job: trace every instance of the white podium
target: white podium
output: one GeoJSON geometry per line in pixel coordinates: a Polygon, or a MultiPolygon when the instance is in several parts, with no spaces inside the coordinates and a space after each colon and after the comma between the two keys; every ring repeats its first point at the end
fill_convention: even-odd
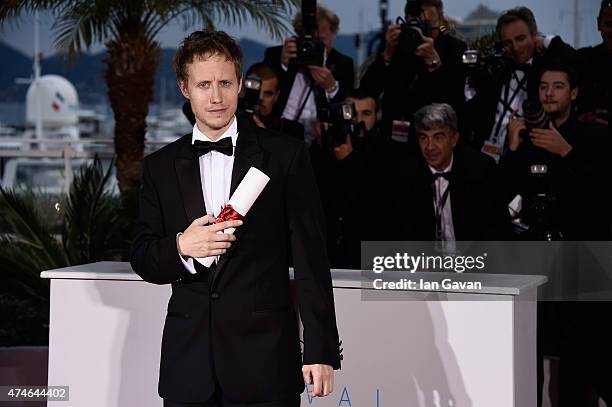
{"type": "MultiPolygon", "coordinates": [[[[342,370],[335,372],[335,387],[332,395],[321,399],[311,399],[303,392],[302,406],[396,407],[403,406],[420,406],[530,407],[536,405],[536,288],[547,280],[543,276],[476,275],[484,287],[479,293],[461,292],[446,293],[425,291],[411,294],[421,300],[408,300],[405,292],[395,298],[388,292],[370,291],[364,296],[360,271],[332,270],[338,327],[344,350],[342,370]]],[[[157,393],[157,385],[162,331],[170,289],[169,285],[160,286],[144,282],[131,269],[128,263],[101,262],[81,266],[45,271],[40,276],[51,279],[51,293],[48,385],[53,386],[69,386],[69,402],[53,402],[53,406],[123,407],[163,405],[157,393]]],[[[445,275],[439,273],[415,273],[415,278],[439,282],[445,275]]],[[[453,279],[474,279],[475,275],[453,275],[453,279]]]]}

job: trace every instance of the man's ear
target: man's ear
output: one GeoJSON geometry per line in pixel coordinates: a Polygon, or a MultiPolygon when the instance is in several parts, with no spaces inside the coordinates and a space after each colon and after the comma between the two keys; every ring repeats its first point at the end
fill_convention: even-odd
{"type": "Polygon", "coordinates": [[[240,93],[242,90],[243,83],[243,79],[242,74],[238,79],[238,85],[239,85],[238,89],[238,93],[240,93]]]}
{"type": "Polygon", "coordinates": [[[573,101],[575,101],[579,93],[579,89],[580,88],[576,87],[572,89],[570,94],[572,102],[573,101]]]}
{"type": "Polygon", "coordinates": [[[187,84],[185,81],[179,80],[178,83],[179,88],[185,98],[190,99],[187,84]]]}
{"type": "Polygon", "coordinates": [[[459,140],[460,135],[458,131],[457,132],[456,131],[452,137],[453,147],[457,147],[456,146],[459,140]]]}

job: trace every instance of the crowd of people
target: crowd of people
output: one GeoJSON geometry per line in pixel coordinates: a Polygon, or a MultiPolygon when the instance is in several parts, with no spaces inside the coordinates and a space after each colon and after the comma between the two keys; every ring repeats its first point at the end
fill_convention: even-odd
{"type": "MultiPolygon", "coordinates": [[[[379,240],[462,241],[551,240],[609,240],[612,228],[611,199],[610,121],[612,112],[612,1],[603,0],[596,23],[603,42],[597,46],[575,49],[559,37],[540,34],[533,12],[525,6],[506,10],[498,19],[495,33],[499,42],[494,49],[475,51],[454,35],[446,23],[442,0],[407,1],[404,23],[388,25],[381,50],[357,72],[352,59],[333,48],[341,22],[334,12],[320,5],[316,9],[316,34],[322,51],[321,60],[315,64],[312,53],[304,58],[304,18],[299,12],[293,22],[296,35],[285,39],[282,45],[267,49],[263,61],[251,66],[244,77],[258,80],[259,101],[250,113],[254,124],[303,140],[307,144],[327,222],[328,255],[333,268],[360,268],[361,241],[379,240]]],[[[562,371],[562,405],[585,406],[600,396],[612,403],[611,386],[601,354],[587,356],[565,351],[566,369],[562,371]]],[[[601,351],[608,334],[602,331],[566,345],[583,348],[586,342],[603,344],[586,348],[601,351]]],[[[603,307],[565,309],[568,314],[585,311],[590,316],[581,320],[595,322],[602,315],[603,307]]],[[[548,351],[540,340],[540,356],[548,351]]]]}
{"type": "Polygon", "coordinates": [[[612,99],[612,3],[604,0],[596,22],[603,41],[599,45],[576,50],[557,36],[544,36],[538,30],[534,14],[526,6],[507,10],[497,20],[495,49],[474,52],[446,26],[442,0],[407,1],[405,23],[389,25],[381,51],[368,61],[357,84],[352,59],[333,48],[340,25],[339,17],[321,4],[316,9],[316,30],[323,53],[318,65],[299,56],[304,35],[303,16],[299,12],[292,23],[296,32],[281,45],[267,49],[263,61],[251,66],[244,77],[259,80],[259,101],[251,113],[254,124],[303,140],[309,147],[328,224],[328,250],[332,266],[340,268],[360,268],[360,241],[374,240],[608,240],[612,225],[608,192],[611,172],[607,160],[612,99]],[[391,236],[366,219],[392,209],[396,219],[391,236]]]}

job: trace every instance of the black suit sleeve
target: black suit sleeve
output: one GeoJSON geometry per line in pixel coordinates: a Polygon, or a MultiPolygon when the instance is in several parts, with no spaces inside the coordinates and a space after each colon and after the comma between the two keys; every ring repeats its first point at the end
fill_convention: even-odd
{"type": "Polygon", "coordinates": [[[150,169],[151,163],[145,158],[143,174],[143,184],[141,188],[139,202],[139,213],[135,228],[135,236],[132,246],[130,260],[133,270],[146,281],[158,284],[166,284],[178,281],[191,276],[184,266],[179,256],[176,244],[176,234],[168,234],[163,225],[163,214],[161,209],[159,196],[150,169]]]}
{"type": "Polygon", "coordinates": [[[340,368],[339,342],[336,324],[331,276],[326,251],[324,218],[315,181],[305,145],[300,144],[290,166],[286,187],[286,205],[291,249],[294,265],[295,281],[298,293],[300,314],[303,326],[304,349],[303,364],[327,364],[336,369],[340,368]]]}
{"type": "Polygon", "coordinates": [[[353,89],[354,85],[354,64],[352,58],[347,57],[343,57],[339,62],[337,70],[334,73],[335,78],[338,82],[339,86],[339,90],[335,96],[329,101],[332,103],[337,103],[343,101],[348,93],[353,89]]]}

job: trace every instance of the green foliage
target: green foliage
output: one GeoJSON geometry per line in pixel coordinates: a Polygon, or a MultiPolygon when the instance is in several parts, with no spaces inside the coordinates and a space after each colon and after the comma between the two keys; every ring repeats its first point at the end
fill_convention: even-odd
{"type": "Polygon", "coordinates": [[[134,210],[127,207],[126,202],[134,202],[133,198],[114,195],[108,190],[112,166],[105,172],[100,161],[96,158],[92,164],[82,167],[75,176],[68,195],[52,206],[57,216],[43,215],[41,208],[50,206],[48,196],[28,190],[19,192],[0,188],[0,218],[2,219],[0,237],[0,319],[6,322],[0,330],[0,344],[14,343],[19,338],[27,338],[26,332],[38,332],[36,337],[47,338],[39,333],[48,325],[49,280],[39,278],[41,271],[105,260],[126,260],[129,250],[134,210]]]}

